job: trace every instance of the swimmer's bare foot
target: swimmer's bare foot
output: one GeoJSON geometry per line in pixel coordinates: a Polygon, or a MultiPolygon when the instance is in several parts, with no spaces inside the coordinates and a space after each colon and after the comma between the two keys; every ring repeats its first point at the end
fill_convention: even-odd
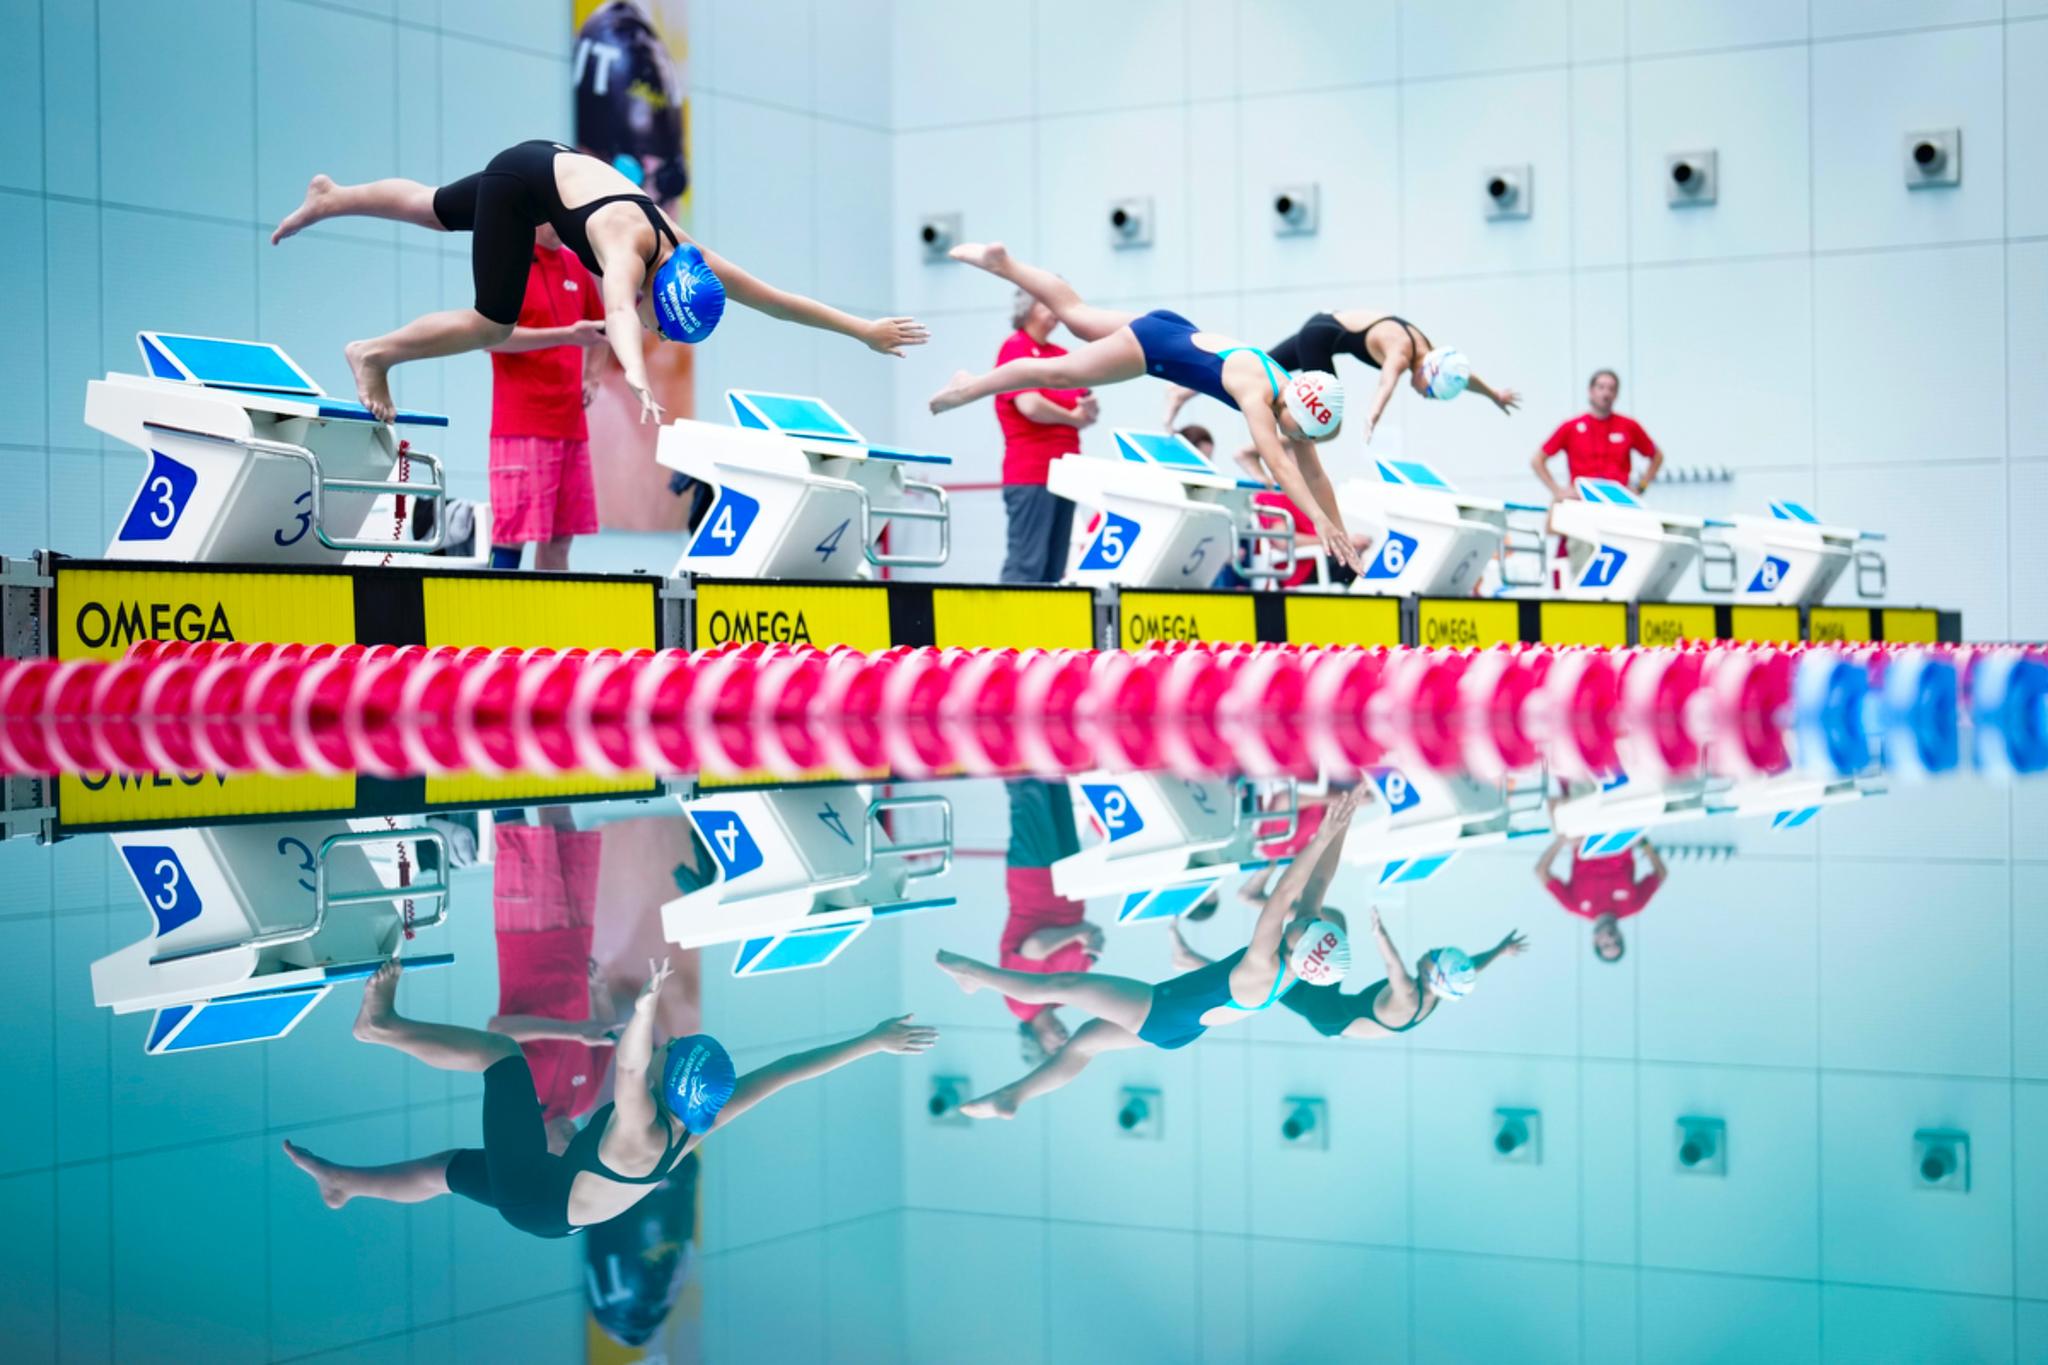
{"type": "Polygon", "coordinates": [[[345,346],[345,357],[355,378],[359,401],[380,421],[390,423],[395,413],[395,408],[388,386],[388,366],[371,355],[372,342],[359,340],[345,346]]]}
{"type": "Polygon", "coordinates": [[[948,253],[951,258],[1002,276],[1009,267],[1010,261],[1005,245],[1000,242],[984,243],[962,243],[953,247],[948,253]]]}
{"type": "Polygon", "coordinates": [[[310,181],[302,204],[285,217],[274,231],[270,240],[275,245],[331,215],[332,196],[337,187],[335,182],[326,174],[316,174],[310,181]]]}
{"type": "Polygon", "coordinates": [[[931,412],[936,415],[959,407],[972,400],[966,391],[968,383],[975,377],[970,371],[962,370],[956,372],[949,384],[930,399],[929,406],[931,412]]]}
{"type": "Polygon", "coordinates": [[[395,958],[384,963],[365,984],[360,1010],[352,1032],[359,1041],[377,1042],[396,1018],[395,995],[401,969],[401,963],[395,958]]]}
{"type": "Polygon", "coordinates": [[[961,955],[941,950],[936,953],[935,962],[937,966],[951,976],[965,994],[973,994],[981,988],[982,984],[975,976],[976,962],[961,955]]]}
{"type": "Polygon", "coordinates": [[[344,1185],[341,1174],[342,1168],[320,1158],[286,1139],[282,1144],[284,1152],[292,1162],[316,1181],[323,1201],[332,1209],[339,1209],[350,1199],[351,1193],[344,1185]]]}
{"type": "Polygon", "coordinates": [[[1005,1088],[994,1092],[989,1095],[962,1103],[957,1111],[966,1116],[978,1119],[1015,1119],[1018,1104],[1005,1088]]]}

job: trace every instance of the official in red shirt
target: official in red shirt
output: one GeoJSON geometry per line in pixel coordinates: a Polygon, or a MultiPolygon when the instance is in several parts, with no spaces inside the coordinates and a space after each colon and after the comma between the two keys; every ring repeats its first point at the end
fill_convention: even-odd
{"type": "MultiPolygon", "coordinates": [[[[1052,886],[1051,864],[1080,850],[1070,797],[1064,784],[1028,778],[1005,781],[1010,813],[1010,835],[1005,857],[1005,879],[1009,910],[1000,941],[1000,966],[1011,970],[1037,973],[1090,972],[1103,946],[1103,930],[1084,919],[1084,904],[1059,895],[1052,886]]],[[[1020,1022],[1020,1037],[1026,1063],[1035,1067],[1068,1040],[1069,1030],[1051,1005],[1028,1003],[1005,997],[1006,1006],[1020,1022]]]]}
{"type": "MultiPolygon", "coordinates": [[[[1098,405],[1086,389],[1024,390],[996,396],[995,407],[1004,442],[1002,483],[1008,525],[1007,550],[1000,577],[1003,583],[1051,583],[1063,578],[1072,530],[1073,503],[1050,493],[1045,484],[1051,460],[1080,450],[1080,430],[1095,422],[1098,405]]],[[[1058,320],[1049,308],[1019,289],[1013,309],[1014,331],[998,351],[997,366],[1018,359],[1056,357],[1067,353],[1048,339],[1058,320]]]]}
{"type": "Polygon", "coordinates": [[[599,530],[585,410],[593,395],[607,349],[601,288],[547,225],[538,230],[522,308],[511,338],[492,350],[493,406],[489,467],[493,568],[517,568],[527,542],[535,544],[535,568],[565,571],[572,537],[599,530]]]}
{"type": "MultiPolygon", "coordinates": [[[[1589,411],[1560,424],[1531,460],[1532,468],[1555,501],[1576,497],[1571,481],[1584,477],[1606,479],[1623,483],[1639,494],[1645,491],[1660,471],[1664,456],[1639,423],[1613,410],[1620,384],[1616,371],[1602,368],[1590,377],[1588,393],[1589,411]],[[1561,485],[1550,470],[1550,459],[1561,453],[1567,457],[1567,479],[1561,485]],[[1649,461],[1638,480],[1633,473],[1633,457],[1639,453],[1649,461]]],[[[1559,557],[1567,555],[1575,577],[1594,547],[1584,542],[1569,541],[1559,546],[1559,557]]]]}
{"type": "Polygon", "coordinates": [[[1603,962],[1619,962],[1626,950],[1618,921],[1641,912],[1664,883],[1668,870],[1654,846],[1646,839],[1621,854],[1592,858],[1574,857],[1570,876],[1562,880],[1555,875],[1555,862],[1571,842],[1562,836],[1553,840],[1536,867],[1537,878],[1565,910],[1593,922],[1593,951],[1603,962]],[[1636,857],[1640,850],[1650,870],[1644,875],[1636,857]]]}

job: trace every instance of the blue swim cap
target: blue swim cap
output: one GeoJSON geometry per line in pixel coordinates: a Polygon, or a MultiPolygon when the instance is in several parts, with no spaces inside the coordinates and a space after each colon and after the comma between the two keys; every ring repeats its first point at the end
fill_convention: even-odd
{"type": "Polygon", "coordinates": [[[655,272],[652,289],[653,305],[661,335],[670,340],[693,344],[703,341],[714,330],[724,311],[727,293],[694,244],[685,243],[673,252],[655,272]]]}
{"type": "Polygon", "coordinates": [[[700,1135],[707,1133],[736,1086],[736,1072],[728,1052],[714,1037],[700,1034],[677,1038],[667,1046],[662,1091],[667,1107],[690,1133],[700,1135]]]}

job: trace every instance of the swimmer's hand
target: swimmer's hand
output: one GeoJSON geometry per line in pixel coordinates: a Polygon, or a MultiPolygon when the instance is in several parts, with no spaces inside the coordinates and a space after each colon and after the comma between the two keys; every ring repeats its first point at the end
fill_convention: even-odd
{"type": "Polygon", "coordinates": [[[874,351],[902,358],[905,348],[923,344],[929,340],[929,331],[924,325],[909,317],[889,317],[865,323],[859,338],[874,351]]]}
{"type": "Polygon", "coordinates": [[[658,426],[665,418],[665,411],[656,400],[644,376],[636,380],[629,376],[626,383],[640,403],[640,421],[643,425],[651,421],[658,426]]]}
{"type": "Polygon", "coordinates": [[[1494,954],[1504,956],[1520,955],[1528,951],[1528,941],[1516,930],[1511,930],[1493,950],[1494,954]]]}
{"type": "Polygon", "coordinates": [[[1333,560],[1351,568],[1354,572],[1363,573],[1365,567],[1363,560],[1346,529],[1336,521],[1320,521],[1316,527],[1317,538],[1323,553],[1333,560]]]}
{"type": "Polygon", "coordinates": [[[906,1015],[881,1021],[864,1036],[877,1050],[900,1054],[921,1053],[927,1051],[938,1039],[938,1031],[935,1027],[914,1025],[910,1022],[914,1015],[906,1015]]]}
{"type": "Polygon", "coordinates": [[[636,1007],[643,1007],[651,1004],[658,996],[661,988],[672,975],[672,967],[670,959],[666,956],[658,960],[649,958],[649,979],[636,1000],[636,1007]]]}
{"type": "Polygon", "coordinates": [[[1499,410],[1504,414],[1510,413],[1521,404],[1521,396],[1518,391],[1511,389],[1501,389],[1489,395],[1499,410]]]}
{"type": "Polygon", "coordinates": [[[600,319],[582,319],[572,323],[568,329],[571,342],[586,349],[595,348],[607,344],[606,323],[600,319]]]}

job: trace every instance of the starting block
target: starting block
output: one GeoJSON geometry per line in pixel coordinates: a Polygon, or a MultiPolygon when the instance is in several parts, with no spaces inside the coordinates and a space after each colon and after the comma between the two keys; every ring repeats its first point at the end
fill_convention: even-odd
{"type": "Polygon", "coordinates": [[[732,389],[726,395],[734,426],[679,419],[663,429],[657,438],[657,461],[716,488],[718,494],[673,571],[739,578],[851,580],[870,576],[871,566],[936,567],[946,563],[951,548],[948,494],[938,484],[907,477],[906,468],[950,466],[951,457],[912,452],[871,444],[827,404],[817,398],[732,389]],[[939,526],[940,547],[933,556],[879,550],[876,543],[886,521],[926,521],[939,526]],[[933,505],[915,506],[902,501],[909,492],[927,496],[933,505]]]}
{"type": "Polygon", "coordinates": [[[1855,587],[1858,597],[1875,598],[1885,593],[1886,561],[1867,544],[1885,539],[1881,534],[1821,523],[1803,504],[1790,501],[1773,501],[1767,517],[1737,515],[1729,518],[1726,539],[1735,555],[1737,581],[1743,583],[1737,600],[1766,604],[1809,606],[1819,604],[1851,563],[1855,565],[1855,587]]]}
{"type": "Polygon", "coordinates": [[[145,451],[151,463],[107,551],[107,558],[203,563],[342,563],[359,554],[369,562],[389,551],[428,554],[442,548],[441,517],[427,539],[412,540],[395,496],[444,501],[447,487],[440,460],[398,440],[398,426],[446,428],[443,416],[401,411],[387,426],[358,404],[330,397],[280,348],[266,343],[144,332],[137,335],[147,375],[112,374],[88,384],[85,418],[89,426],[145,451]]]}
{"type": "Polygon", "coordinates": [[[1577,790],[1570,790],[1552,809],[1552,824],[1556,834],[1577,840],[1582,857],[1610,856],[1625,851],[1651,826],[1698,819],[1707,813],[1704,778],[1679,778],[1663,782],[1617,774],[1577,790]]]}
{"type": "MultiPolygon", "coordinates": [[[[1383,528],[1377,552],[1352,590],[1368,594],[1461,597],[1472,593],[1487,565],[1494,560],[1510,537],[1509,512],[1544,513],[1545,507],[1474,497],[1459,492],[1431,466],[1416,460],[1377,460],[1378,479],[1349,479],[1339,491],[1340,507],[1348,519],[1383,528]]],[[[1531,544],[1512,544],[1513,551],[1542,558],[1541,536],[1531,544]]],[[[1507,586],[1532,586],[1542,581],[1540,566],[1536,577],[1520,581],[1504,577],[1507,586]]]]}
{"type": "Polygon", "coordinates": [[[1054,892],[1071,900],[1119,895],[1118,923],[1174,917],[1197,905],[1233,873],[1255,871],[1276,861],[1258,854],[1260,844],[1283,843],[1293,837],[1298,821],[1298,804],[1291,796],[1286,806],[1274,810],[1245,810],[1245,783],[1231,778],[1197,779],[1158,774],[1088,774],[1069,779],[1071,792],[1089,809],[1105,840],[1051,864],[1054,892]]]}
{"type": "Polygon", "coordinates": [[[684,802],[686,815],[720,872],[712,884],[663,904],[664,938],[682,948],[695,948],[738,941],[735,976],[754,976],[826,965],[877,919],[954,906],[955,897],[909,899],[911,884],[945,874],[952,865],[953,832],[950,800],[939,795],[873,799],[865,787],[845,784],[728,792],[684,802]],[[936,811],[941,831],[934,839],[894,841],[880,829],[882,815],[923,810],[936,811]],[[936,865],[912,868],[909,859],[935,855],[936,865]]]}
{"type": "Polygon", "coordinates": [[[1517,813],[1503,784],[1478,781],[1467,776],[1437,773],[1425,768],[1381,766],[1366,771],[1379,799],[1361,811],[1348,837],[1342,858],[1351,865],[1379,865],[1379,886],[1406,885],[1432,877],[1464,849],[1503,842],[1519,831],[1512,826],[1517,813]]]}
{"type": "Polygon", "coordinates": [[[149,1051],[174,1051],[282,1036],[338,981],[367,976],[396,950],[405,931],[436,926],[446,918],[448,854],[442,835],[423,829],[389,829],[380,821],[363,820],[361,830],[341,821],[183,829],[110,836],[154,919],[153,934],[91,964],[95,1003],[118,1013],[159,1010],[149,1038],[149,1051]],[[432,905],[432,914],[415,918],[415,906],[432,905]]]}
{"type": "Polygon", "coordinates": [[[1277,556],[1256,556],[1238,571],[1253,582],[1280,580],[1292,574],[1293,520],[1283,509],[1254,502],[1265,484],[1223,475],[1187,441],[1175,434],[1119,430],[1112,432],[1120,457],[1114,461],[1069,454],[1051,462],[1047,484],[1052,493],[1099,512],[1101,519],[1069,566],[1065,581],[1096,587],[1205,588],[1236,555],[1240,541],[1265,541],[1283,547],[1277,556]]]}
{"type": "Polygon", "coordinates": [[[1563,597],[1609,601],[1665,602],[1687,569],[1702,558],[1702,529],[1710,524],[1706,519],[1650,509],[1618,481],[1583,478],[1574,481],[1580,497],[1559,501],[1550,510],[1552,530],[1567,537],[1591,543],[1596,548],[1575,579],[1563,588],[1563,597]]]}

